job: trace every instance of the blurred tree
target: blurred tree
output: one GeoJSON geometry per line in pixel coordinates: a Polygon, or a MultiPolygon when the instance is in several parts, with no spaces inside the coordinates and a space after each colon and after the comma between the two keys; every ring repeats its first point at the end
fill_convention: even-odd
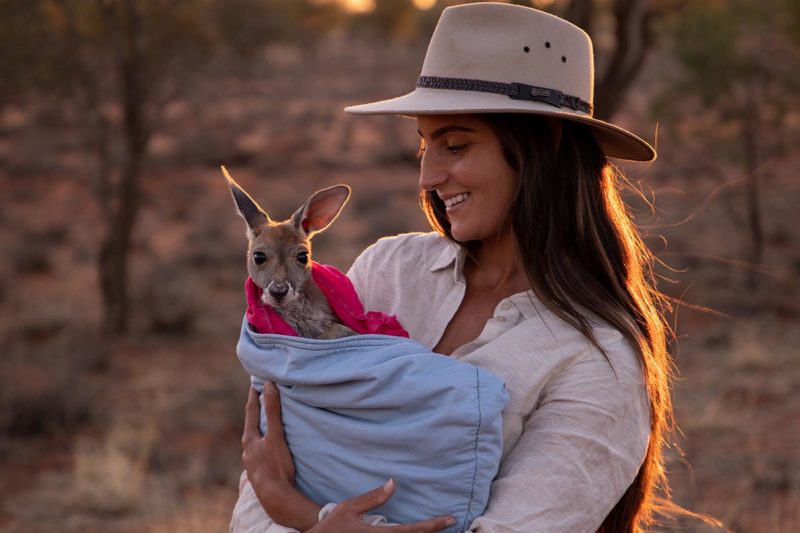
{"type": "Polygon", "coordinates": [[[412,0],[376,0],[373,10],[362,13],[354,14],[349,17],[349,31],[356,35],[372,39],[386,40],[387,38],[398,40],[426,42],[430,36],[441,11],[446,6],[436,6],[428,10],[421,10],[417,8],[412,0]]]}
{"type": "Polygon", "coordinates": [[[201,17],[205,2],[198,0],[180,2],[120,0],[85,0],[68,2],[41,2],[40,6],[52,48],[52,64],[57,91],[64,97],[78,104],[86,121],[87,142],[97,157],[98,164],[93,177],[94,189],[102,212],[105,232],[98,255],[98,270],[104,310],[104,331],[113,334],[125,332],[128,314],[127,277],[131,239],[141,202],[139,179],[156,118],[164,105],[180,91],[180,77],[204,61],[213,36],[201,17]],[[115,152],[115,134],[119,135],[119,153],[115,152]]]}
{"type": "MultiPolygon", "coordinates": [[[[792,109],[796,114],[800,84],[800,4],[794,0],[763,0],[756,2],[745,0],[709,0],[690,4],[668,24],[674,55],[682,69],[656,103],[655,110],[663,116],[680,119],[692,117],[696,128],[691,131],[693,143],[703,143],[703,150],[717,150],[724,160],[734,162],[744,167],[746,227],[749,234],[750,248],[747,259],[755,265],[762,261],[764,246],[764,235],[759,186],[764,161],[784,153],[788,142],[797,143],[786,134],[786,119],[792,109]]],[[[755,283],[755,277],[751,276],[750,284],[755,283]]]]}
{"type": "Polygon", "coordinates": [[[40,37],[46,34],[41,20],[38,3],[26,0],[0,0],[0,72],[0,110],[22,92],[41,83],[48,78],[45,66],[41,59],[45,54],[48,42],[40,37]]]}
{"type": "Polygon", "coordinates": [[[98,255],[98,269],[104,309],[104,330],[114,335],[125,331],[129,312],[127,290],[128,264],[131,240],[141,202],[140,179],[150,140],[164,106],[183,91],[202,67],[208,64],[224,48],[244,57],[271,41],[293,39],[307,41],[309,24],[319,24],[321,15],[331,16],[332,8],[320,6],[312,0],[0,0],[0,95],[4,102],[23,99],[32,91],[44,92],[48,98],[78,110],[87,148],[94,153],[97,162],[91,181],[102,213],[104,232],[98,255]]]}
{"type": "Polygon", "coordinates": [[[609,49],[603,51],[605,68],[598,74],[596,83],[594,117],[607,121],[611,119],[624,101],[627,92],[641,70],[656,41],[654,25],[659,19],[681,7],[687,0],[571,0],[562,6],[554,5],[557,14],[581,27],[591,36],[596,48],[599,43],[610,42],[609,49]],[[597,22],[601,17],[610,17],[613,25],[613,39],[608,39],[601,35],[597,22]]]}
{"type": "Polygon", "coordinates": [[[240,57],[246,59],[261,49],[264,44],[275,42],[284,42],[306,45],[314,44],[329,31],[345,24],[346,16],[338,3],[315,0],[216,0],[209,2],[208,20],[219,33],[220,41],[240,57]]]}

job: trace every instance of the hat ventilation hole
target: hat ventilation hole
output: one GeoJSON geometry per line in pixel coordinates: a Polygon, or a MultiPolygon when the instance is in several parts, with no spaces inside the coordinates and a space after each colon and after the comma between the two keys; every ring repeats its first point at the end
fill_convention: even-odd
{"type": "Polygon", "coordinates": [[[566,63],[567,59],[565,56],[563,56],[561,57],[562,63],[566,63]]]}
{"type": "Polygon", "coordinates": [[[530,51],[530,50],[529,46],[525,46],[524,45],[523,50],[525,53],[529,53],[530,51]]]}
{"type": "Polygon", "coordinates": [[[548,41],[546,42],[545,43],[545,47],[549,49],[551,47],[551,43],[548,41]]]}

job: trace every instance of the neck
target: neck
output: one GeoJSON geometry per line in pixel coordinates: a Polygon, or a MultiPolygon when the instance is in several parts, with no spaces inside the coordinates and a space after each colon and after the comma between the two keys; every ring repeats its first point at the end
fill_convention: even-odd
{"type": "Polygon", "coordinates": [[[512,233],[510,230],[496,237],[482,241],[468,255],[465,267],[465,276],[469,284],[478,289],[494,290],[510,294],[530,289],[512,233]]]}

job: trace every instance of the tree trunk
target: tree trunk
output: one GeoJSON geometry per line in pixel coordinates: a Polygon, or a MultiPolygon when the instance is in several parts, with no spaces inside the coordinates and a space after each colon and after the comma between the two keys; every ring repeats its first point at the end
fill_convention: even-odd
{"type": "Polygon", "coordinates": [[[562,17],[583,29],[590,35],[593,33],[592,22],[594,11],[594,0],[572,0],[566,7],[561,14],[562,17]]]}
{"type": "Polygon", "coordinates": [[[145,108],[147,98],[143,76],[142,48],[140,43],[141,29],[141,20],[133,0],[127,0],[125,4],[123,40],[118,59],[118,73],[123,112],[123,132],[125,139],[126,156],[120,178],[115,207],[107,233],[101,245],[99,260],[100,282],[104,305],[104,330],[111,335],[124,333],[127,329],[129,312],[127,288],[128,265],[131,240],[140,204],[140,197],[138,180],[149,137],[149,130],[146,123],[145,108]]]}
{"type": "Polygon", "coordinates": [[[615,0],[613,10],[616,27],[616,43],[612,56],[596,87],[594,117],[609,121],[623,101],[627,91],[641,69],[654,41],[652,26],[653,10],[649,8],[647,0],[615,0]]]}
{"type": "MultiPolygon", "coordinates": [[[[745,120],[741,129],[746,169],[746,197],[748,226],[750,234],[751,246],[749,261],[754,266],[760,265],[762,259],[764,244],[762,220],[759,197],[759,173],[760,159],[758,143],[760,120],[758,105],[758,99],[755,93],[755,82],[750,82],[746,88],[746,97],[745,120]]],[[[750,270],[748,281],[748,286],[754,288],[757,284],[756,270],[750,270]]]]}

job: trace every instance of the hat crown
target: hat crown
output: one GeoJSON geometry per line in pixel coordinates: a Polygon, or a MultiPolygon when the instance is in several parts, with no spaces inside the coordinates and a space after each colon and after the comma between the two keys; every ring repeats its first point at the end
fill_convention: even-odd
{"type": "Polygon", "coordinates": [[[594,68],[592,44],[588,35],[575,25],[549,14],[532,8],[502,3],[474,3],[447,8],[443,11],[430,42],[416,88],[408,94],[387,100],[347,107],[346,112],[362,114],[397,114],[409,116],[448,114],[524,113],[556,117],[562,120],[587,124],[606,156],[643,161],[655,160],[655,151],[647,142],[625,129],[592,117],[593,101],[594,68]]]}
{"type": "Polygon", "coordinates": [[[594,75],[592,44],[588,35],[578,27],[553,15],[528,7],[497,3],[481,3],[449,7],[444,10],[432,36],[423,64],[421,76],[479,80],[504,83],[520,83],[557,90],[592,104],[594,75]]]}

